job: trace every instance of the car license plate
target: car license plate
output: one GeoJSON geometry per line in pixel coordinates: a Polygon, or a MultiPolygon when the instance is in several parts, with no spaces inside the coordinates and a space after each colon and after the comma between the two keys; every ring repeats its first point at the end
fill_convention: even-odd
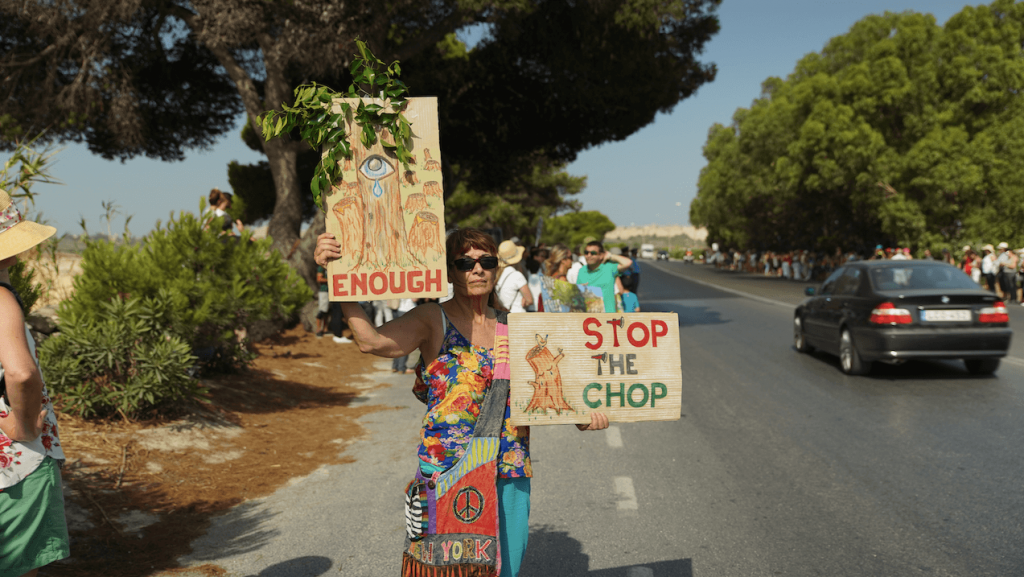
{"type": "Polygon", "coordinates": [[[928,322],[968,322],[972,320],[971,310],[962,309],[946,310],[926,310],[922,311],[922,320],[928,322]]]}

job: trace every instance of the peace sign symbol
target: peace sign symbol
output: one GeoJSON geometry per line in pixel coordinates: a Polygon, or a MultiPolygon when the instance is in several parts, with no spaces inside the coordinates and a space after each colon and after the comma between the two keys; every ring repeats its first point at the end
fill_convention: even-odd
{"type": "Polygon", "coordinates": [[[483,512],[485,501],[483,495],[475,487],[464,487],[456,495],[453,501],[453,510],[454,514],[458,520],[464,523],[469,524],[473,523],[479,519],[483,512]]]}

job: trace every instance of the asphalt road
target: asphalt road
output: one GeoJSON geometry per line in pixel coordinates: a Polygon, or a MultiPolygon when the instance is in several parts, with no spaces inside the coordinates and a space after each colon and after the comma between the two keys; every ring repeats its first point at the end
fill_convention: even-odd
{"type": "MultiPolygon", "coordinates": [[[[645,261],[639,293],[643,310],[679,313],[684,384],[682,418],[675,422],[619,424],[602,433],[582,433],[567,425],[533,428],[534,471],[530,542],[521,576],[688,577],[783,575],[1024,576],[1024,492],[1020,481],[1024,466],[1024,361],[1005,363],[994,377],[970,377],[960,363],[932,362],[882,368],[868,377],[845,377],[832,356],[798,354],[791,346],[792,300],[799,300],[800,285],[724,275],[703,267],[645,261]],[[692,280],[761,295],[758,301],[692,280]]],[[[391,386],[368,390],[362,401],[397,408],[367,416],[368,437],[346,448],[354,463],[323,468],[266,498],[245,504],[217,519],[185,564],[216,563],[238,576],[284,577],[397,575],[403,527],[400,494],[415,467],[414,448],[422,406],[411,396],[408,377],[381,376],[391,386]]],[[[1012,324],[1024,332],[1020,314],[1012,313],[1012,324]]],[[[301,435],[289,443],[302,452],[301,435]]]]}

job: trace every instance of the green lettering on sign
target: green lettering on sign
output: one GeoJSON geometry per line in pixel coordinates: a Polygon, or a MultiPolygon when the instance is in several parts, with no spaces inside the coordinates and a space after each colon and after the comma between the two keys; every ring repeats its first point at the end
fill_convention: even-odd
{"type": "Polygon", "coordinates": [[[625,396],[625,388],[624,383],[619,383],[619,390],[616,394],[612,392],[612,387],[611,383],[607,383],[606,406],[610,408],[612,407],[612,398],[618,396],[620,403],[619,407],[625,407],[625,402],[624,398],[625,396]]]}
{"type": "Polygon", "coordinates": [[[627,399],[630,406],[636,408],[643,407],[647,402],[649,394],[646,386],[640,383],[635,383],[629,389],[627,399]],[[640,401],[634,401],[634,391],[638,390],[638,389],[642,391],[642,397],[640,401]]]}
{"type": "Polygon", "coordinates": [[[583,398],[584,402],[588,407],[592,408],[597,408],[601,406],[601,401],[591,401],[589,398],[589,393],[592,389],[596,389],[600,390],[602,388],[601,384],[597,383],[591,383],[585,387],[583,391],[583,398]]]}

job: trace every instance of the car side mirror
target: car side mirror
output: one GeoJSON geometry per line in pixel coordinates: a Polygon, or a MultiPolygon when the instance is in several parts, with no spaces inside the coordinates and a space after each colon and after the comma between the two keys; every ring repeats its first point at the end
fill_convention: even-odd
{"type": "Polygon", "coordinates": [[[806,287],[804,292],[806,296],[815,296],[817,290],[813,287],[806,287]]]}

